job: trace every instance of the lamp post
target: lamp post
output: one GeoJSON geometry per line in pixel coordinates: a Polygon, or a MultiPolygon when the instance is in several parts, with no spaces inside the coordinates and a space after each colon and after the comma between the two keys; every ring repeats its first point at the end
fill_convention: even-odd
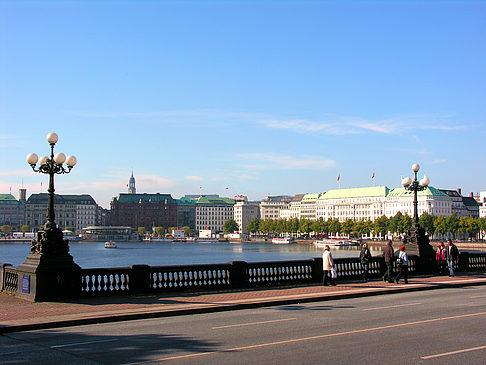
{"type": "Polygon", "coordinates": [[[39,157],[34,153],[27,154],[26,160],[35,172],[49,175],[48,202],[45,227],[37,232],[37,238],[32,240],[30,254],[27,255],[25,262],[17,267],[19,280],[22,284],[18,290],[17,295],[36,301],[65,299],[79,296],[81,292],[81,269],[74,261],[69,252],[68,240],[63,239],[62,230],[55,224],[54,195],[54,175],[70,173],[77,162],[75,156],[66,156],[60,152],[54,154],[54,147],[58,140],[57,133],[49,133],[46,138],[51,148],[50,155],[39,157]]]}
{"type": "Polygon", "coordinates": [[[67,157],[61,152],[54,155],[54,147],[58,140],[58,137],[56,133],[49,133],[47,136],[47,140],[51,147],[51,151],[50,158],[46,156],[43,156],[39,159],[35,153],[30,153],[26,158],[27,163],[30,164],[34,172],[49,174],[48,202],[47,217],[47,221],[45,225],[45,230],[52,230],[56,229],[54,205],[54,174],[63,174],[70,173],[72,169],[76,164],[77,160],[75,156],[69,156],[67,157]],[[36,169],[37,162],[39,162],[39,168],[36,169]],[[66,162],[67,168],[62,165],[66,162]]]}
{"type": "Polygon", "coordinates": [[[407,232],[403,241],[405,244],[409,246],[409,252],[416,253],[422,258],[429,258],[434,257],[435,253],[432,247],[429,243],[429,239],[425,234],[424,229],[419,226],[418,205],[418,192],[427,189],[431,181],[425,176],[419,181],[417,177],[417,174],[420,169],[419,164],[413,164],[412,169],[414,173],[414,179],[407,177],[402,180],[402,184],[406,190],[413,192],[413,206],[414,210],[413,215],[413,223],[411,228],[407,232]]]}

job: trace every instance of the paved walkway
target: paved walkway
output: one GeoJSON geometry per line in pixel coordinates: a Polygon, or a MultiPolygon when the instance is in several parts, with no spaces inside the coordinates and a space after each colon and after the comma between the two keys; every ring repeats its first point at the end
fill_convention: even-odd
{"type": "Polygon", "coordinates": [[[34,303],[0,292],[0,333],[14,332],[98,323],[202,313],[298,303],[376,295],[474,285],[486,285],[486,273],[462,273],[455,277],[438,276],[420,277],[412,277],[407,284],[391,284],[380,281],[338,283],[336,287],[317,285],[251,290],[191,293],[180,293],[134,296],[94,298],[62,302],[46,302],[34,303]]]}

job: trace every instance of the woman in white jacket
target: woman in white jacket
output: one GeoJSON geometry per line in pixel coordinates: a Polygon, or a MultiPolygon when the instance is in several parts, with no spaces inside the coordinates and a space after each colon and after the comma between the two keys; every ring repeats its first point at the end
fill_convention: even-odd
{"type": "Polygon", "coordinates": [[[334,278],[332,276],[331,272],[334,268],[334,262],[330,251],[330,247],[328,245],[324,246],[324,251],[322,256],[323,260],[323,282],[324,286],[328,286],[328,278],[330,278],[330,285],[336,285],[335,282],[334,278]]]}

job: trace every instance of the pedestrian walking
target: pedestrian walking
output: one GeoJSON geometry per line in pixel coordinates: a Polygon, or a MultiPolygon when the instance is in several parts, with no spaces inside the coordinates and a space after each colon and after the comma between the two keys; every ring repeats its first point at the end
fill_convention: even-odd
{"type": "Polygon", "coordinates": [[[360,262],[362,270],[363,280],[365,282],[369,281],[369,267],[371,259],[372,256],[367,244],[365,243],[364,243],[361,250],[360,255],[360,262]]]}
{"type": "Polygon", "coordinates": [[[383,281],[388,281],[389,283],[393,283],[393,264],[395,260],[395,256],[392,245],[392,241],[390,239],[384,249],[383,256],[385,261],[386,267],[386,271],[383,277],[383,281]]]}
{"type": "Polygon", "coordinates": [[[448,243],[448,245],[445,250],[446,254],[445,256],[449,270],[449,276],[454,278],[455,274],[455,263],[459,255],[459,252],[457,246],[453,244],[451,240],[449,238],[448,243]]]}
{"type": "Polygon", "coordinates": [[[436,254],[437,268],[438,272],[441,276],[445,274],[446,264],[446,249],[444,244],[441,240],[437,248],[436,254]]]}
{"type": "Polygon", "coordinates": [[[335,283],[335,279],[332,274],[332,271],[335,271],[334,261],[333,260],[332,255],[330,251],[330,247],[327,245],[324,246],[324,251],[322,256],[323,262],[323,285],[325,286],[329,285],[328,283],[328,279],[330,279],[330,285],[336,285],[335,283]]]}
{"type": "Polygon", "coordinates": [[[399,254],[397,260],[397,264],[399,272],[396,278],[395,279],[395,283],[399,285],[399,279],[403,277],[405,284],[408,284],[408,269],[409,263],[408,256],[405,250],[405,246],[401,246],[399,254]]]}

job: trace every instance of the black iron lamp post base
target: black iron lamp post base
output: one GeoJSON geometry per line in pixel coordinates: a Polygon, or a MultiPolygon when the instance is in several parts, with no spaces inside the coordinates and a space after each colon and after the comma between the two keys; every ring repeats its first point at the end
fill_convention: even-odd
{"type": "Polygon", "coordinates": [[[32,241],[31,249],[31,253],[27,255],[25,262],[18,266],[17,270],[19,278],[19,286],[17,295],[26,299],[37,301],[57,301],[65,299],[73,299],[80,296],[81,290],[81,267],[76,264],[69,252],[68,240],[63,239],[62,231],[57,228],[37,232],[39,233],[37,239],[32,241]]]}
{"type": "Polygon", "coordinates": [[[435,251],[429,242],[430,242],[429,237],[425,233],[424,229],[414,224],[407,232],[403,240],[403,242],[409,255],[414,255],[419,257],[417,263],[420,267],[416,268],[418,272],[426,273],[434,268],[435,256],[435,251]]]}

